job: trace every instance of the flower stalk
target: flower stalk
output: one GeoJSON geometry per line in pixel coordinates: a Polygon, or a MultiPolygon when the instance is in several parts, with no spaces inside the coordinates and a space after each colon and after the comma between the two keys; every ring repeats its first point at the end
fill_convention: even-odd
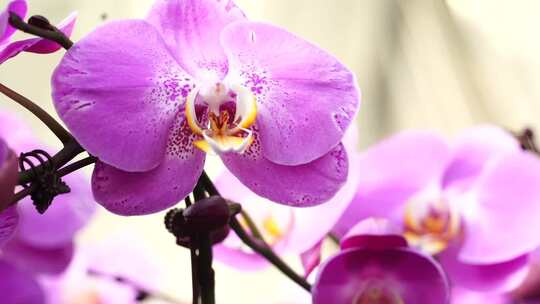
{"type": "Polygon", "coordinates": [[[47,21],[47,28],[42,27],[27,23],[23,21],[21,17],[14,13],[10,13],[9,21],[10,25],[17,29],[26,33],[30,34],[50,40],[57,43],[62,46],[66,50],[73,46],[73,42],[62,32],[52,25],[47,21]]]}

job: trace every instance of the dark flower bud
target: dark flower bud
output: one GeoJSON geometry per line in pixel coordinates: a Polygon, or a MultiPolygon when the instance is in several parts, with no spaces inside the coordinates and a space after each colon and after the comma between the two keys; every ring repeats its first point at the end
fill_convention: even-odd
{"type": "Polygon", "coordinates": [[[198,201],[186,209],[183,213],[188,229],[195,232],[210,232],[222,228],[228,224],[230,215],[227,202],[221,196],[212,196],[198,201]]]}
{"type": "Polygon", "coordinates": [[[34,15],[29,18],[28,23],[29,24],[33,26],[38,27],[42,29],[54,31],[55,29],[55,27],[54,26],[50,24],[49,20],[43,16],[39,15],[34,15]]]}

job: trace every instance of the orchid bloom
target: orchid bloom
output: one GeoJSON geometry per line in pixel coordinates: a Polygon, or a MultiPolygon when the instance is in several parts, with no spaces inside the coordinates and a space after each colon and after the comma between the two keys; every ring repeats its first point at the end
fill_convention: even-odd
{"type": "MultiPolygon", "coordinates": [[[[28,272],[37,273],[61,273],[71,261],[74,247],[73,240],[76,233],[87,224],[94,212],[96,205],[93,200],[87,181],[81,174],[72,174],[65,177],[71,188],[71,192],[57,197],[44,215],[38,213],[29,197],[19,201],[17,205],[0,213],[0,227],[10,225],[15,232],[9,240],[3,244],[0,254],[0,259],[28,272]]],[[[28,127],[14,117],[13,113],[0,112],[0,134],[17,153],[32,150],[38,145],[39,141],[33,137],[28,127]]],[[[3,229],[0,228],[0,236],[3,229]]]]}
{"type": "Polygon", "coordinates": [[[47,303],[100,303],[104,304],[137,303],[145,296],[152,297],[152,292],[160,286],[162,281],[160,270],[152,261],[151,254],[139,245],[138,237],[123,233],[98,243],[84,245],[79,247],[72,262],[67,270],[59,276],[47,276],[41,277],[40,282],[46,290],[47,303]]]}
{"type": "Polygon", "coordinates": [[[334,303],[338,304],[347,303],[361,304],[376,303],[401,304],[407,303],[440,304],[448,303],[449,297],[449,287],[442,268],[433,259],[407,247],[407,241],[386,220],[370,218],[357,224],[343,239],[341,243],[341,251],[326,261],[319,269],[315,283],[312,290],[313,304],[319,304],[334,303]]]}
{"type": "MultiPolygon", "coordinates": [[[[11,0],[8,4],[6,9],[0,13],[0,64],[15,56],[21,52],[29,52],[45,54],[56,52],[62,47],[56,43],[46,39],[40,38],[31,38],[14,42],[10,42],[10,37],[17,31],[9,23],[9,13],[12,12],[22,18],[26,17],[27,9],[27,4],[26,0],[11,0]]],[[[77,15],[76,13],[72,13],[58,25],[58,29],[68,36],[70,36],[73,30],[77,15]]]]}
{"type": "Polygon", "coordinates": [[[526,277],[528,254],[540,245],[540,237],[530,231],[540,231],[540,222],[537,217],[540,211],[540,160],[535,156],[521,149],[517,141],[508,133],[496,127],[484,126],[466,131],[451,147],[439,136],[428,132],[414,131],[403,132],[372,147],[363,154],[356,169],[362,172],[355,198],[335,228],[335,232],[340,235],[362,219],[374,216],[386,216],[403,229],[404,235],[412,246],[437,256],[454,285],[479,291],[504,292],[514,288],[526,277]]]}
{"type": "Polygon", "coordinates": [[[41,304],[45,304],[45,294],[42,288],[34,276],[28,272],[20,269],[10,263],[0,259],[0,291],[2,303],[7,304],[15,304],[24,303],[41,304]]]}
{"type": "Polygon", "coordinates": [[[354,75],[333,56],[283,29],[257,22],[250,22],[232,1],[202,0],[157,0],[145,20],[120,20],[107,23],[86,36],[69,49],[54,73],[52,80],[54,104],[59,115],[83,147],[101,160],[95,166],[92,183],[95,199],[111,212],[124,215],[135,215],[152,213],[171,207],[192,191],[203,169],[206,151],[219,155],[229,170],[245,185],[259,195],[279,203],[296,206],[317,205],[330,199],[345,182],[348,168],[347,155],[340,141],[358,108],[359,94],[354,75]]]}
{"type": "MultiPolygon", "coordinates": [[[[316,206],[303,208],[296,208],[275,204],[268,200],[255,194],[236,179],[230,172],[226,170],[214,181],[222,196],[242,204],[242,208],[246,210],[261,233],[263,238],[277,254],[292,254],[301,256],[306,272],[306,277],[320,261],[320,246],[322,241],[332,229],[352,199],[356,190],[355,186],[358,182],[358,171],[349,170],[346,183],[333,198],[324,204],[316,206]]],[[[245,269],[259,269],[269,265],[267,261],[259,255],[246,248],[236,235],[230,234],[224,242],[214,247],[214,251],[216,259],[234,267],[245,269]]],[[[349,159],[350,164],[354,166],[357,158],[358,134],[356,127],[352,126],[347,131],[343,140],[349,159]]],[[[250,231],[248,224],[242,220],[240,222],[246,226],[246,230],[250,231]]]]}

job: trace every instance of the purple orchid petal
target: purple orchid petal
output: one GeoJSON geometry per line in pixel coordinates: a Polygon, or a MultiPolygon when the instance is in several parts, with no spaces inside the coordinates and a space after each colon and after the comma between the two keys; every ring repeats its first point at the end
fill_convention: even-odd
{"type": "Polygon", "coordinates": [[[204,167],[205,154],[193,146],[192,142],[195,138],[184,119],[177,121],[170,135],[165,158],[157,168],[147,172],[136,173],[121,171],[102,162],[97,162],[94,171],[92,179],[92,187],[95,200],[111,212],[122,215],[140,215],[158,212],[174,205],[187,196],[193,189],[204,167]]]}
{"type": "Polygon", "coordinates": [[[17,212],[16,207],[11,207],[5,210],[0,211],[0,248],[2,248],[13,236],[17,226],[19,220],[19,216],[17,212]]]}
{"type": "Polygon", "coordinates": [[[449,295],[448,284],[442,270],[435,261],[408,249],[392,249],[383,251],[359,249],[349,249],[342,252],[333,257],[321,266],[312,290],[314,304],[341,303],[355,303],[363,290],[371,283],[380,283],[386,288],[399,295],[404,303],[415,303],[436,304],[447,303],[449,295]]]}
{"type": "Polygon", "coordinates": [[[334,57],[310,43],[282,29],[266,24],[251,22],[237,22],[226,27],[222,33],[221,40],[229,60],[229,72],[227,79],[236,82],[240,81],[256,95],[258,109],[257,122],[260,129],[261,151],[265,158],[275,163],[286,165],[299,165],[313,161],[323,156],[340,142],[347,128],[357,112],[360,96],[354,75],[334,57]]]}
{"type": "Polygon", "coordinates": [[[17,159],[14,153],[10,150],[0,136],[0,212],[6,208],[9,204],[14,194],[15,185],[16,185],[18,176],[17,159]]]}
{"type": "Polygon", "coordinates": [[[20,215],[20,219],[18,231],[18,237],[24,242],[35,247],[46,248],[57,248],[69,243],[72,241],[76,233],[88,223],[96,210],[96,205],[91,193],[88,180],[77,174],[65,176],[64,181],[68,184],[71,189],[70,193],[56,197],[53,204],[48,208],[45,214],[39,214],[29,198],[18,203],[18,208],[20,215]]]}
{"type": "Polygon", "coordinates": [[[462,213],[466,224],[466,234],[463,246],[459,253],[459,260],[466,263],[485,264],[504,262],[530,252],[540,246],[540,238],[530,231],[540,231],[540,223],[537,218],[540,212],[540,161],[535,155],[520,151],[505,156],[493,163],[485,170],[479,179],[476,191],[476,199],[464,205],[462,213]]]}
{"type": "Polygon", "coordinates": [[[441,264],[445,270],[452,284],[474,290],[478,291],[505,292],[509,291],[517,287],[525,278],[529,269],[528,256],[524,255],[511,260],[496,264],[467,264],[459,261],[457,257],[458,246],[451,246],[441,253],[438,257],[441,264]]]}
{"type": "Polygon", "coordinates": [[[52,80],[54,104],[60,116],[83,147],[102,161],[121,170],[133,172],[146,171],[156,168],[162,161],[166,152],[168,135],[180,108],[191,87],[191,79],[175,62],[158,32],[150,25],[143,20],[111,22],[99,28],[78,42],[68,51],[55,71],[52,80]]]}
{"type": "Polygon", "coordinates": [[[187,72],[200,80],[220,81],[228,71],[227,59],[220,42],[220,33],[225,26],[236,21],[245,20],[244,14],[232,1],[208,0],[160,0],[155,3],[146,20],[157,29],[165,41],[170,52],[187,72]],[[209,73],[215,74],[210,77],[209,73]]]}
{"type": "Polygon", "coordinates": [[[371,217],[377,217],[388,218],[397,225],[401,225],[404,214],[403,208],[408,199],[413,195],[438,179],[443,171],[445,163],[451,153],[443,138],[435,134],[423,131],[407,131],[389,138],[369,149],[360,156],[359,165],[349,170],[358,170],[360,175],[357,190],[357,194],[335,227],[334,232],[340,237],[344,236],[352,227],[362,220],[371,217]]]}
{"type": "Polygon", "coordinates": [[[220,156],[227,167],[241,182],[257,194],[278,203],[298,207],[304,207],[317,205],[327,201],[333,197],[346,181],[348,169],[348,163],[347,154],[342,144],[339,145],[322,157],[308,164],[293,166],[279,165],[268,160],[261,153],[261,147],[257,135],[254,141],[245,153],[241,154],[233,153],[225,154],[220,156]]]}
{"type": "MultiPolygon", "coordinates": [[[[22,40],[10,43],[2,47],[0,53],[0,65],[9,59],[14,57],[18,54],[23,51],[43,54],[54,53],[62,47],[60,45],[47,39],[39,38],[32,38],[28,39],[22,40]]],[[[61,22],[58,28],[68,36],[70,36],[74,26],[77,14],[73,13],[61,22]]]]}
{"type": "Polygon", "coordinates": [[[268,267],[270,265],[268,261],[263,258],[259,255],[253,252],[247,252],[235,247],[230,247],[225,243],[221,243],[213,247],[215,259],[220,262],[243,271],[258,271],[268,267]]]}
{"type": "Polygon", "coordinates": [[[346,235],[341,241],[340,245],[343,250],[351,248],[363,248],[377,250],[382,250],[403,247],[407,247],[407,242],[404,237],[401,236],[401,231],[397,227],[393,226],[391,222],[385,219],[377,218],[368,218],[355,225],[346,235]]]}
{"type": "Polygon", "coordinates": [[[17,30],[9,24],[9,12],[12,12],[22,18],[26,17],[27,9],[27,2],[24,0],[11,0],[8,4],[6,9],[0,13],[0,46],[8,42],[10,38],[14,33],[17,30]]]}
{"type": "Polygon", "coordinates": [[[12,263],[21,269],[37,274],[49,274],[54,275],[62,273],[69,265],[73,256],[74,248],[74,244],[71,242],[62,246],[62,247],[46,249],[32,246],[23,242],[16,236],[4,245],[2,256],[3,259],[12,263]]]}
{"type": "Polygon", "coordinates": [[[311,248],[301,254],[301,259],[302,265],[304,269],[304,276],[306,279],[319,264],[320,264],[321,260],[321,251],[322,243],[323,239],[317,243],[311,248]]]}
{"type": "Polygon", "coordinates": [[[452,152],[452,158],[444,173],[442,180],[442,184],[444,188],[450,187],[459,189],[462,191],[469,189],[481,173],[487,163],[495,158],[504,154],[519,151],[520,149],[518,142],[510,133],[497,127],[489,126],[481,126],[466,131],[457,139],[452,152]]]}
{"type": "Polygon", "coordinates": [[[0,291],[2,303],[7,304],[20,304],[24,303],[41,304],[45,304],[45,296],[41,287],[31,274],[16,268],[15,266],[5,261],[0,260],[0,291]]]}

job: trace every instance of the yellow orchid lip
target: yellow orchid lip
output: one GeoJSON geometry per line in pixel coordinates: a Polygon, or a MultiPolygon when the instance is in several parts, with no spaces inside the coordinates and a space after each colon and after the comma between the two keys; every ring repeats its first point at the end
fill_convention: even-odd
{"type": "Polygon", "coordinates": [[[245,151],[254,140],[252,132],[249,128],[255,123],[257,112],[257,101],[254,95],[246,88],[242,86],[236,85],[231,86],[229,90],[225,84],[217,83],[214,90],[207,90],[203,95],[197,87],[191,91],[187,97],[185,109],[185,116],[188,124],[193,133],[202,136],[203,138],[194,142],[194,146],[207,153],[223,153],[232,152],[241,153],[245,151]],[[204,126],[198,121],[195,109],[195,102],[198,96],[201,96],[203,101],[207,103],[208,109],[208,121],[207,126],[204,126]],[[221,104],[231,97],[227,95],[228,90],[233,93],[236,109],[235,116],[231,124],[229,117],[229,112],[219,110],[221,104]]]}
{"type": "Polygon", "coordinates": [[[432,255],[439,253],[448,247],[448,243],[460,234],[460,217],[457,211],[449,206],[447,202],[443,201],[438,201],[435,203],[430,203],[426,206],[418,206],[417,202],[413,200],[407,203],[405,211],[404,222],[405,229],[404,236],[412,247],[416,247],[425,252],[432,255]],[[418,209],[423,207],[426,208],[424,212],[418,213],[418,209]]]}

